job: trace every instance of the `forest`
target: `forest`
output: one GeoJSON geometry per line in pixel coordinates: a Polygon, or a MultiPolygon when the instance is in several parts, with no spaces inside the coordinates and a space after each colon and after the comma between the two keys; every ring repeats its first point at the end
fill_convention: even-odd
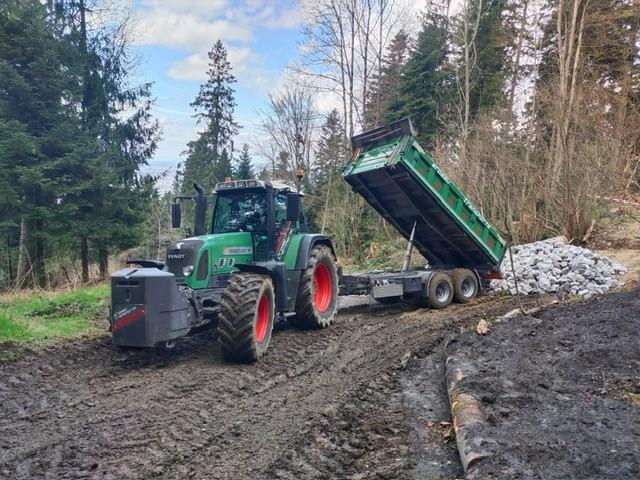
{"type": "Polygon", "coordinates": [[[123,14],[108,0],[0,0],[0,290],[59,287],[105,279],[123,251],[154,259],[163,257],[167,244],[184,233],[170,230],[169,205],[171,195],[190,191],[194,180],[210,191],[225,177],[279,179],[301,184],[312,229],[331,235],[341,260],[356,264],[364,260],[374,243],[391,250],[399,246],[397,235],[341,179],[341,169],[351,155],[350,136],[407,115],[412,119],[421,145],[513,244],[561,235],[576,243],[584,242],[604,212],[600,205],[602,197],[622,197],[640,190],[640,9],[637,3],[621,0],[470,0],[425,2],[418,20],[403,0],[301,0],[300,55],[287,66],[282,87],[270,93],[267,106],[256,111],[258,130],[254,142],[237,147],[233,142],[241,126],[236,119],[235,71],[224,42],[212,37],[207,77],[190,106],[200,129],[196,138],[184,138],[184,152],[170,192],[159,192],[154,177],[144,172],[163,134],[152,113],[153,84],[136,84],[129,71],[137,60],[132,53],[135,19],[123,14]]]}

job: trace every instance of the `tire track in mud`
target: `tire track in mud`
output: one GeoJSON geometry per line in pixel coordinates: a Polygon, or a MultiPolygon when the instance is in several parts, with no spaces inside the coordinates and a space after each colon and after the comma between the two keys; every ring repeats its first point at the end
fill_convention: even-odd
{"type": "Polygon", "coordinates": [[[474,322],[485,312],[495,314],[513,308],[514,300],[506,297],[486,297],[466,306],[454,305],[442,311],[413,310],[409,307],[360,307],[340,313],[334,326],[317,332],[288,329],[275,333],[269,353],[256,365],[225,364],[213,333],[187,338],[172,351],[119,351],[104,337],[60,345],[11,364],[0,365],[0,477],[19,479],[36,478],[219,478],[408,478],[411,465],[410,424],[402,399],[400,359],[408,352],[421,354],[432,350],[446,335],[474,322]]]}

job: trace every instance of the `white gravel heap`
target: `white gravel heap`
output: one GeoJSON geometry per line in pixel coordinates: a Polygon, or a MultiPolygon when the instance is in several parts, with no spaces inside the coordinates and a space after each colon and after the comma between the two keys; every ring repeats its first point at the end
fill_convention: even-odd
{"type": "MultiPolygon", "coordinates": [[[[618,287],[620,282],[615,278],[627,272],[623,265],[612,262],[609,258],[598,255],[587,249],[567,244],[557,239],[551,239],[512,247],[514,266],[518,281],[518,286],[521,294],[531,294],[552,293],[560,296],[575,295],[588,298],[618,287]]],[[[495,291],[507,291],[511,294],[517,293],[508,251],[500,267],[504,279],[491,281],[491,288],[495,291]]]]}

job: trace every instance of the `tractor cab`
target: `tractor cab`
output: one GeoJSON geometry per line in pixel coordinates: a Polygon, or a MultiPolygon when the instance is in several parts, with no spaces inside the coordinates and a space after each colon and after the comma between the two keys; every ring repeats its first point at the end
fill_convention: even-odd
{"type": "Polygon", "coordinates": [[[292,237],[305,231],[305,220],[301,205],[302,193],[282,182],[253,180],[232,180],[216,184],[213,195],[207,197],[200,185],[194,185],[197,196],[177,196],[172,206],[172,223],[174,228],[180,227],[182,214],[180,201],[190,200],[195,202],[194,236],[174,243],[168,248],[165,270],[175,275],[178,282],[200,289],[219,283],[210,278],[221,274],[227,276],[241,264],[282,260],[292,237]]]}
{"type": "Polygon", "coordinates": [[[282,182],[266,182],[255,180],[241,180],[218,183],[216,187],[211,229],[213,235],[244,232],[251,233],[254,261],[266,261],[282,255],[285,245],[285,240],[293,234],[305,231],[305,221],[301,203],[302,194],[292,187],[282,182]]]}

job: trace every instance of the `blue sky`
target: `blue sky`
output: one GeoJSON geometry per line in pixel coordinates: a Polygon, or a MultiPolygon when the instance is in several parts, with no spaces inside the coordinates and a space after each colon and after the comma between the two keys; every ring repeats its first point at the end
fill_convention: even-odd
{"type": "Polygon", "coordinates": [[[238,82],[235,86],[237,103],[236,118],[243,127],[235,142],[236,151],[241,148],[242,143],[252,143],[256,129],[256,110],[265,106],[270,92],[275,92],[281,84],[286,65],[297,57],[300,38],[301,13],[295,0],[278,1],[270,0],[135,0],[133,4],[136,24],[134,53],[141,59],[136,74],[136,81],[153,81],[153,94],[156,99],[154,113],[163,127],[163,139],[154,157],[150,162],[150,171],[156,174],[176,165],[187,142],[196,136],[198,129],[192,116],[193,111],[189,106],[197,94],[200,85],[205,78],[207,63],[206,53],[219,37],[225,44],[238,82]]]}
{"type": "MultiPolygon", "coordinates": [[[[134,24],[134,52],[141,61],[133,74],[136,82],[148,81],[153,83],[153,94],[156,99],[154,114],[162,126],[163,138],[154,157],[149,163],[148,171],[156,175],[168,169],[171,178],[188,142],[197,136],[198,128],[192,116],[193,111],[189,105],[197,95],[200,85],[206,78],[207,54],[216,40],[221,39],[227,48],[233,71],[238,81],[235,85],[237,106],[236,119],[243,127],[235,140],[236,155],[244,142],[253,145],[259,137],[257,129],[257,111],[267,105],[269,93],[277,93],[284,85],[287,65],[298,59],[302,35],[300,31],[304,15],[300,4],[315,0],[121,0],[125,2],[132,1],[134,24]]],[[[422,10],[426,0],[397,0],[394,5],[407,7],[403,19],[405,23],[416,22],[418,11],[422,10]]],[[[339,105],[339,101],[326,95],[316,99],[317,107],[324,111],[339,105]]],[[[161,185],[162,190],[166,189],[171,179],[167,178],[161,185]]],[[[254,161],[261,162],[260,157],[253,151],[254,161]]]]}

